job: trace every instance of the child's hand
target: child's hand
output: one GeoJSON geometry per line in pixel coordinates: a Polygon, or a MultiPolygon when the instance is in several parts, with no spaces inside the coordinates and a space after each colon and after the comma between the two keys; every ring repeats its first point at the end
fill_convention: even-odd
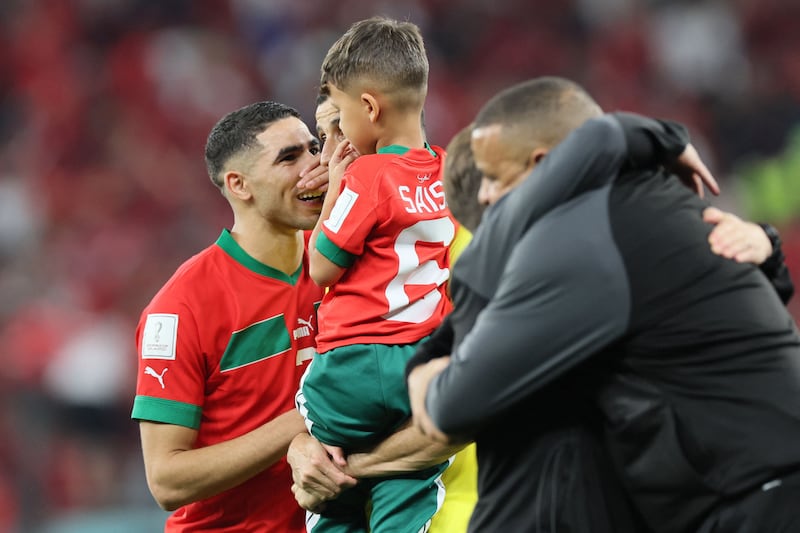
{"type": "Polygon", "coordinates": [[[307,190],[325,192],[328,188],[329,176],[328,167],[321,164],[318,160],[300,172],[300,179],[297,184],[297,188],[307,190]]]}
{"type": "Polygon", "coordinates": [[[338,190],[339,184],[346,169],[360,155],[352,144],[347,140],[343,140],[336,148],[329,163],[329,184],[338,190]]]}
{"type": "Polygon", "coordinates": [[[357,480],[343,472],[337,464],[345,461],[342,451],[331,450],[307,433],[301,433],[294,438],[289,447],[286,458],[291,467],[293,481],[292,490],[299,505],[305,509],[318,512],[323,508],[325,501],[338,497],[343,490],[356,485],[357,480]]]}

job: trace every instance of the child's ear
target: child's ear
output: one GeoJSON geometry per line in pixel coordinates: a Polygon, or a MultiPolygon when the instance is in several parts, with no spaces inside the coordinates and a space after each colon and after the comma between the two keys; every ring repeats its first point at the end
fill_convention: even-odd
{"type": "Polygon", "coordinates": [[[373,94],[365,92],[360,95],[361,102],[369,117],[370,122],[375,123],[378,119],[380,115],[380,105],[377,98],[373,94]]]}

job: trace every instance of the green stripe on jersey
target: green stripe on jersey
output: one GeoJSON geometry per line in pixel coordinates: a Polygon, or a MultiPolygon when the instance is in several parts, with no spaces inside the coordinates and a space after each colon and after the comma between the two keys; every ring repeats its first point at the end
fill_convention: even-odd
{"type": "Polygon", "coordinates": [[[321,231],[318,235],[316,243],[316,248],[321,254],[339,267],[346,268],[352,265],[356,258],[356,256],[340,248],[335,244],[321,231]]]}
{"type": "Polygon", "coordinates": [[[220,362],[220,371],[224,372],[279,355],[291,349],[291,338],[285,324],[284,316],[281,314],[256,323],[233,333],[220,362]]]}
{"type": "Polygon", "coordinates": [[[131,418],[135,419],[166,423],[188,427],[194,429],[199,429],[201,418],[201,408],[195,405],[178,401],[141,395],[137,395],[134,400],[131,418]]]}

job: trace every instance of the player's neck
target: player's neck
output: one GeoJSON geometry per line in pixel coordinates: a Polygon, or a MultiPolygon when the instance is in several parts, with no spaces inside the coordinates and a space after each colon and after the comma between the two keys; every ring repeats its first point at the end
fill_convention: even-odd
{"type": "Polygon", "coordinates": [[[303,231],[299,230],[290,230],[278,231],[273,228],[261,228],[243,227],[235,223],[230,233],[242,249],[249,255],[258,261],[270,267],[289,275],[294,274],[300,266],[303,257],[304,245],[303,231]]]}

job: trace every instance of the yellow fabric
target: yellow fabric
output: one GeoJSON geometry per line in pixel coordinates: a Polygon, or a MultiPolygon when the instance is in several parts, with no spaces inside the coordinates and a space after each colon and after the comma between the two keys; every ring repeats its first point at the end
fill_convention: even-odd
{"type": "Polygon", "coordinates": [[[469,520],[477,500],[477,464],[475,444],[472,443],[456,454],[453,463],[443,472],[442,479],[446,491],[445,499],[441,509],[432,517],[430,533],[466,533],[469,520]]]}
{"type": "Polygon", "coordinates": [[[457,260],[464,248],[468,245],[471,240],[472,236],[471,232],[460,224],[457,227],[454,239],[449,248],[449,255],[451,267],[457,260]]]}
{"type": "MultiPolygon", "coordinates": [[[[467,531],[467,526],[474,507],[477,501],[477,467],[476,448],[474,442],[456,454],[453,462],[441,476],[446,490],[445,498],[442,507],[432,519],[430,533],[462,533],[467,531]]],[[[450,264],[454,264],[460,254],[472,238],[472,234],[463,226],[459,225],[453,242],[450,248],[450,264]]]]}

